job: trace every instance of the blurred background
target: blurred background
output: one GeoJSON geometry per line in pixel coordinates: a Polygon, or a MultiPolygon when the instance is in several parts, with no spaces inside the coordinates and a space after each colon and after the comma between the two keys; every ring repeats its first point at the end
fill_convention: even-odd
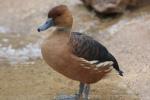
{"type": "Polygon", "coordinates": [[[40,45],[42,41],[45,37],[51,30],[46,31],[42,33],[37,33],[37,28],[40,24],[46,20],[49,9],[55,6],[60,4],[64,4],[68,6],[71,11],[73,15],[74,19],[73,31],[82,32],[93,37],[97,40],[105,45],[117,59],[121,68],[123,69],[124,73],[124,77],[120,77],[117,75],[113,75],[100,81],[92,86],[91,95],[91,100],[150,100],[150,72],[149,74],[150,66],[150,8],[150,4],[148,0],[82,0],[83,2],[79,0],[11,0],[0,0],[0,68],[0,100],[52,100],[56,96],[62,94],[72,94],[78,91],[78,82],[73,81],[65,77],[54,71],[43,61],[41,56],[40,45]]]}

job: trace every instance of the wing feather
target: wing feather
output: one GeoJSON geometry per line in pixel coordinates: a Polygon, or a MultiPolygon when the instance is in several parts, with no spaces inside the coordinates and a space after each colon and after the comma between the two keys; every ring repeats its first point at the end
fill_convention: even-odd
{"type": "Polygon", "coordinates": [[[72,51],[76,56],[81,57],[85,59],[90,61],[95,60],[99,60],[99,62],[103,62],[105,61],[105,57],[103,56],[106,56],[108,52],[106,48],[101,44],[95,40],[93,38],[83,34],[75,32],[72,32],[71,35],[70,40],[70,44],[72,45],[70,45],[72,49],[72,51]]]}

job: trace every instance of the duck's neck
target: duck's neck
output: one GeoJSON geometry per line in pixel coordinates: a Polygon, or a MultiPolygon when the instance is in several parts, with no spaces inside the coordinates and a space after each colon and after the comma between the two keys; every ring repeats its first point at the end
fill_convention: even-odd
{"type": "Polygon", "coordinates": [[[65,40],[69,40],[70,38],[71,33],[70,35],[71,31],[71,28],[62,28],[58,27],[60,28],[57,27],[52,33],[53,34],[49,34],[47,38],[49,40],[52,38],[64,38],[65,40]]]}
{"type": "Polygon", "coordinates": [[[57,27],[54,32],[54,35],[57,35],[62,36],[62,35],[68,38],[70,37],[71,29],[71,28],[66,27],[68,28],[64,27],[57,27]]]}
{"type": "Polygon", "coordinates": [[[57,27],[56,30],[57,32],[70,33],[71,32],[71,28],[65,27],[57,27]]]}

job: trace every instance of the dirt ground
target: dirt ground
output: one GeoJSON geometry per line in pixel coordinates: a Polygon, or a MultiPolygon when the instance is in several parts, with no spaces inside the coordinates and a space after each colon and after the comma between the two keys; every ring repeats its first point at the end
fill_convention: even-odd
{"type": "Polygon", "coordinates": [[[91,91],[90,100],[150,100],[150,72],[149,74],[150,66],[150,26],[150,7],[139,8],[135,10],[131,11],[127,11],[122,15],[116,18],[99,18],[95,16],[94,12],[90,12],[77,0],[49,0],[45,1],[41,0],[24,0],[26,1],[18,0],[4,0],[6,1],[0,0],[0,11],[1,15],[0,20],[0,39],[1,43],[0,48],[0,100],[53,100],[57,96],[61,94],[66,94],[71,95],[78,91],[78,86],[79,82],[74,81],[67,78],[61,75],[53,70],[41,59],[40,54],[34,55],[30,57],[28,52],[26,52],[20,56],[16,55],[17,50],[22,51],[25,46],[30,43],[35,43],[42,40],[43,36],[50,31],[40,34],[36,32],[36,28],[46,19],[46,15],[49,8],[62,3],[68,5],[72,12],[74,17],[74,25],[73,30],[83,32],[93,37],[104,44],[116,57],[118,61],[120,66],[124,72],[124,77],[121,77],[114,73],[111,74],[107,77],[95,84],[91,85],[91,91]],[[6,51],[2,52],[4,47],[10,49],[6,51]],[[11,44],[14,51],[12,51],[9,46],[11,44]],[[1,29],[6,28],[5,31],[1,29]],[[17,63],[16,61],[22,61],[17,63]],[[27,60],[24,58],[28,58],[27,60]]]}

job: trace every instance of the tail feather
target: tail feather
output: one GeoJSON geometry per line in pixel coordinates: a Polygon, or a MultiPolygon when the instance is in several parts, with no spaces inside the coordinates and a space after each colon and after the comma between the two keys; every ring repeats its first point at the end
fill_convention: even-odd
{"type": "Polygon", "coordinates": [[[113,61],[113,68],[117,70],[120,76],[123,76],[123,71],[121,70],[120,69],[117,61],[113,55],[109,53],[108,52],[108,56],[107,60],[112,61],[113,61]]]}

